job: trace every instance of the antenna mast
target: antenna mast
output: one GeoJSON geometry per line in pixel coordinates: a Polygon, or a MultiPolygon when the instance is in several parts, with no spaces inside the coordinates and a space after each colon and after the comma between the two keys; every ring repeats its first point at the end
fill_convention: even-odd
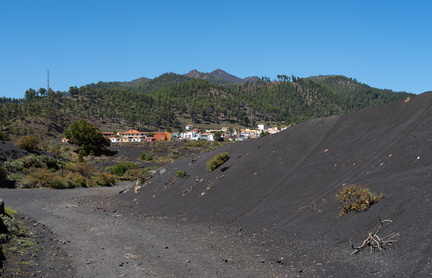
{"type": "Polygon", "coordinates": [[[50,88],[50,81],[49,70],[47,70],[47,92],[50,88]]]}

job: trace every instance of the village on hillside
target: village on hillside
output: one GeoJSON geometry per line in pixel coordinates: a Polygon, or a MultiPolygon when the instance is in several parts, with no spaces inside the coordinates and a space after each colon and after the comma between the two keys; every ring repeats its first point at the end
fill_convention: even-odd
{"type": "MultiPolygon", "coordinates": [[[[221,136],[222,140],[237,141],[242,141],[248,139],[258,138],[264,135],[269,135],[274,134],[286,129],[286,127],[280,129],[277,127],[265,127],[265,125],[258,125],[258,129],[241,129],[237,130],[232,128],[224,127],[218,130],[205,130],[203,133],[201,129],[195,128],[191,125],[187,125],[185,128],[185,132],[178,133],[164,132],[143,132],[136,130],[131,130],[123,132],[101,132],[105,137],[111,140],[111,143],[143,142],[163,141],[184,140],[197,140],[216,141],[221,136]]],[[[68,138],[63,138],[61,142],[67,142],[68,138]]]]}

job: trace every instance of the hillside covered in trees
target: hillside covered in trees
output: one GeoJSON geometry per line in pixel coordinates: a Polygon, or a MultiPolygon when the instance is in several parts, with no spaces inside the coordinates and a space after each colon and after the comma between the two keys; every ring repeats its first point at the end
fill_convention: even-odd
{"type": "Polygon", "coordinates": [[[258,124],[279,125],[292,125],[309,119],[352,112],[365,107],[394,101],[412,95],[405,92],[396,92],[374,88],[343,76],[322,76],[303,78],[293,76],[279,75],[273,81],[269,77],[255,78],[252,83],[246,79],[242,84],[229,82],[211,82],[211,80],[220,79],[223,75],[219,69],[213,79],[207,74],[198,74],[193,77],[171,73],[166,73],[153,79],[142,78],[127,82],[101,82],[79,87],[72,87],[66,92],[41,89],[37,91],[33,89],[26,90],[24,99],[0,98],[0,131],[6,132],[13,137],[30,134],[56,138],[61,135],[64,129],[75,120],[84,119],[94,123],[103,131],[118,131],[133,128],[152,131],[169,130],[176,131],[188,123],[201,128],[215,128],[223,126],[241,126],[254,127],[258,124]]]}

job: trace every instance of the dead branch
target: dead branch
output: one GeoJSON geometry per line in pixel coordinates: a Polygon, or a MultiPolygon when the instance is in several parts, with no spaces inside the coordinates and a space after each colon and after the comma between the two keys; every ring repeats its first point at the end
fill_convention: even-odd
{"type": "Polygon", "coordinates": [[[368,237],[364,240],[362,245],[355,247],[353,243],[352,244],[352,239],[350,239],[350,243],[352,248],[356,250],[351,253],[351,255],[356,254],[362,250],[364,248],[369,246],[370,247],[370,251],[371,253],[376,250],[380,251],[384,249],[388,246],[392,245],[392,243],[398,241],[394,239],[394,238],[400,234],[398,233],[392,233],[386,236],[380,238],[378,235],[382,228],[386,222],[392,223],[392,221],[390,220],[381,220],[380,216],[378,214],[378,217],[380,224],[375,233],[369,233],[368,237]]]}

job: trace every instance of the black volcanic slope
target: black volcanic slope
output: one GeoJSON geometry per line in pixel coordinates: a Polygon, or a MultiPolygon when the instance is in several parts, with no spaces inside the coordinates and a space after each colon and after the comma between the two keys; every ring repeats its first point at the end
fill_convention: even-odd
{"type": "Polygon", "coordinates": [[[149,181],[146,187],[136,194],[131,191],[118,196],[127,201],[138,200],[140,205],[133,208],[147,214],[198,223],[215,224],[242,230],[242,236],[252,239],[262,236],[255,244],[266,242],[266,248],[274,259],[283,257],[287,265],[296,265],[305,277],[318,276],[356,277],[362,276],[397,277],[423,277],[432,275],[432,93],[428,92],[408,100],[368,108],[351,114],[313,120],[294,126],[283,132],[259,139],[236,143],[224,149],[178,161],[158,170],[158,174],[149,181]],[[384,193],[385,197],[365,212],[353,213],[338,217],[339,205],[335,195],[345,183],[367,185],[374,193],[384,193]],[[388,223],[380,233],[384,236],[393,232],[399,232],[398,241],[384,251],[371,253],[366,249],[355,255],[350,255],[352,251],[349,241],[351,237],[355,245],[360,245],[370,232],[374,232],[379,224],[377,214],[383,219],[391,219],[394,223],[388,223]],[[228,151],[232,157],[223,166],[211,173],[206,172],[205,165],[211,157],[222,151],[228,151]],[[176,171],[186,171],[190,176],[186,179],[176,178],[176,171]]]}

